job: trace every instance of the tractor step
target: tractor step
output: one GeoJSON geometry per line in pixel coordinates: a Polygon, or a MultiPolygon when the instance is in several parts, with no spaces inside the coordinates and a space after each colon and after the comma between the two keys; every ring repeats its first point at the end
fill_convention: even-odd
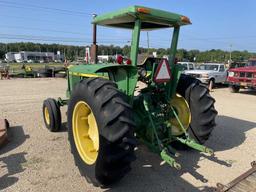
{"type": "Polygon", "coordinates": [[[0,119],[0,147],[6,143],[7,141],[7,130],[9,127],[9,121],[8,123],[7,119],[0,119]]]}

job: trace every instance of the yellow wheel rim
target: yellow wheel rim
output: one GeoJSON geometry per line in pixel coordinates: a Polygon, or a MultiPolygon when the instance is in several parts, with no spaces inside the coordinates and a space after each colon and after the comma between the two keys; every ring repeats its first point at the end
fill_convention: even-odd
{"type": "Polygon", "coordinates": [[[75,106],[73,113],[72,119],[72,123],[73,135],[76,147],[80,156],[85,163],[90,165],[94,163],[95,163],[96,160],[98,155],[99,145],[99,136],[97,123],[94,115],[91,109],[88,104],[83,101],[79,101],[75,106]]]}
{"type": "MultiPolygon", "coordinates": [[[[176,94],[174,98],[171,100],[170,105],[171,106],[174,108],[179,118],[179,119],[186,130],[187,130],[191,121],[191,114],[188,103],[187,102],[181,95],[177,94],[176,94]]],[[[169,120],[172,126],[172,134],[176,136],[178,136],[184,134],[184,133],[180,125],[175,117],[173,117],[169,120]]]]}
{"type": "Polygon", "coordinates": [[[50,117],[49,112],[47,107],[45,107],[44,110],[44,114],[45,120],[47,125],[50,125],[50,117]]]}

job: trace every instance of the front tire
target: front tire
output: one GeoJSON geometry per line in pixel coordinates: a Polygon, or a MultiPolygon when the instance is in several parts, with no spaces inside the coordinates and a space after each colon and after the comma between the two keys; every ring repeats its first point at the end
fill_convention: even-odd
{"type": "Polygon", "coordinates": [[[189,105],[191,113],[191,122],[188,129],[188,134],[189,132],[190,137],[201,144],[203,144],[209,137],[215,126],[216,125],[215,120],[217,113],[217,112],[214,107],[215,100],[210,96],[209,91],[206,86],[205,86],[198,80],[192,77],[185,75],[181,75],[177,88],[177,92],[180,94],[185,98],[189,105]]]}
{"type": "Polygon", "coordinates": [[[45,100],[43,104],[43,116],[45,124],[46,127],[52,132],[56,132],[60,130],[61,126],[61,115],[60,108],[56,100],[51,98],[49,98],[45,100]]]}
{"type": "Polygon", "coordinates": [[[213,78],[209,80],[208,87],[211,92],[212,90],[215,86],[215,78],[214,80],[213,78]]]}
{"type": "MultiPolygon", "coordinates": [[[[111,81],[100,78],[89,78],[83,80],[75,86],[68,107],[68,130],[71,149],[77,166],[81,174],[86,177],[87,181],[91,183],[95,186],[108,186],[121,179],[130,169],[131,162],[135,160],[134,151],[135,144],[134,129],[135,125],[132,116],[132,108],[126,101],[125,95],[118,90],[116,84],[111,81]],[[79,103],[85,103],[89,108],[95,119],[93,124],[88,122],[80,123],[80,127],[77,127],[76,121],[77,117],[77,112],[76,108],[79,103]],[[91,143],[83,141],[85,140],[76,133],[80,130],[81,134],[86,128],[96,130],[94,133],[98,132],[91,138],[89,133],[89,138],[90,142],[95,144],[94,150],[96,154],[90,161],[86,160],[86,151],[91,143]],[[82,143],[79,148],[79,143],[82,143]]],[[[85,112],[81,117],[86,118],[85,112]]]]}

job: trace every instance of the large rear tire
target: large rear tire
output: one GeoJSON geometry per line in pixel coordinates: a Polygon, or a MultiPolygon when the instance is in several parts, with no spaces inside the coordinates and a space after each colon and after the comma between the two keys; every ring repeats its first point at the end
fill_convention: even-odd
{"type": "Polygon", "coordinates": [[[131,162],[135,160],[134,149],[136,142],[134,135],[134,128],[135,124],[132,117],[132,108],[126,101],[126,96],[118,90],[116,84],[111,81],[101,78],[89,78],[83,80],[74,87],[68,106],[68,130],[71,149],[77,166],[81,174],[86,177],[87,181],[91,183],[95,186],[108,186],[121,179],[130,169],[131,162]],[[85,119],[84,123],[77,121],[80,112],[77,109],[82,103],[86,109],[81,110],[81,118],[85,119]],[[83,133],[85,129],[89,130],[87,136],[87,142],[78,134],[79,132],[83,133]],[[90,118],[85,116],[88,114],[92,114],[94,121],[85,120],[90,118]],[[90,136],[90,129],[93,129],[93,137],[90,136]],[[84,111],[90,111],[89,113],[85,113],[84,111]],[[89,146],[93,146],[91,151],[89,146]],[[94,154],[90,154],[90,152],[94,152],[94,154]]]}
{"type": "Polygon", "coordinates": [[[188,132],[191,138],[202,144],[208,139],[215,126],[216,125],[215,120],[217,113],[214,106],[215,100],[211,96],[207,87],[204,85],[198,80],[192,77],[185,75],[181,75],[177,88],[177,92],[180,94],[185,98],[189,105],[191,113],[191,122],[188,129],[188,132]]]}

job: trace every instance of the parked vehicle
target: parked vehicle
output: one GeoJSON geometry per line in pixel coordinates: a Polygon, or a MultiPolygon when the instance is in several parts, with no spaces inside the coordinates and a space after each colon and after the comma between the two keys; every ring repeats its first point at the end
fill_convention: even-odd
{"type": "Polygon", "coordinates": [[[29,62],[27,63],[35,63],[35,61],[31,59],[27,61],[29,62]]]}
{"type": "Polygon", "coordinates": [[[229,83],[230,89],[231,92],[235,93],[239,92],[240,88],[249,88],[256,89],[256,58],[250,58],[248,62],[245,67],[242,67],[229,69],[228,73],[228,77],[227,82],[229,83]]]}
{"type": "Polygon", "coordinates": [[[206,63],[201,65],[200,65],[198,69],[196,70],[191,70],[185,71],[185,74],[189,75],[198,79],[203,83],[206,84],[210,84],[211,82],[213,86],[216,83],[225,83],[227,78],[227,71],[224,64],[216,63],[206,63]]]}
{"type": "Polygon", "coordinates": [[[196,68],[194,63],[190,62],[178,62],[178,65],[179,63],[182,67],[184,71],[185,74],[185,71],[191,70],[195,70],[196,68]]]}
{"type": "Polygon", "coordinates": [[[242,67],[246,66],[247,62],[232,62],[229,67],[229,69],[234,68],[242,67]]]}

